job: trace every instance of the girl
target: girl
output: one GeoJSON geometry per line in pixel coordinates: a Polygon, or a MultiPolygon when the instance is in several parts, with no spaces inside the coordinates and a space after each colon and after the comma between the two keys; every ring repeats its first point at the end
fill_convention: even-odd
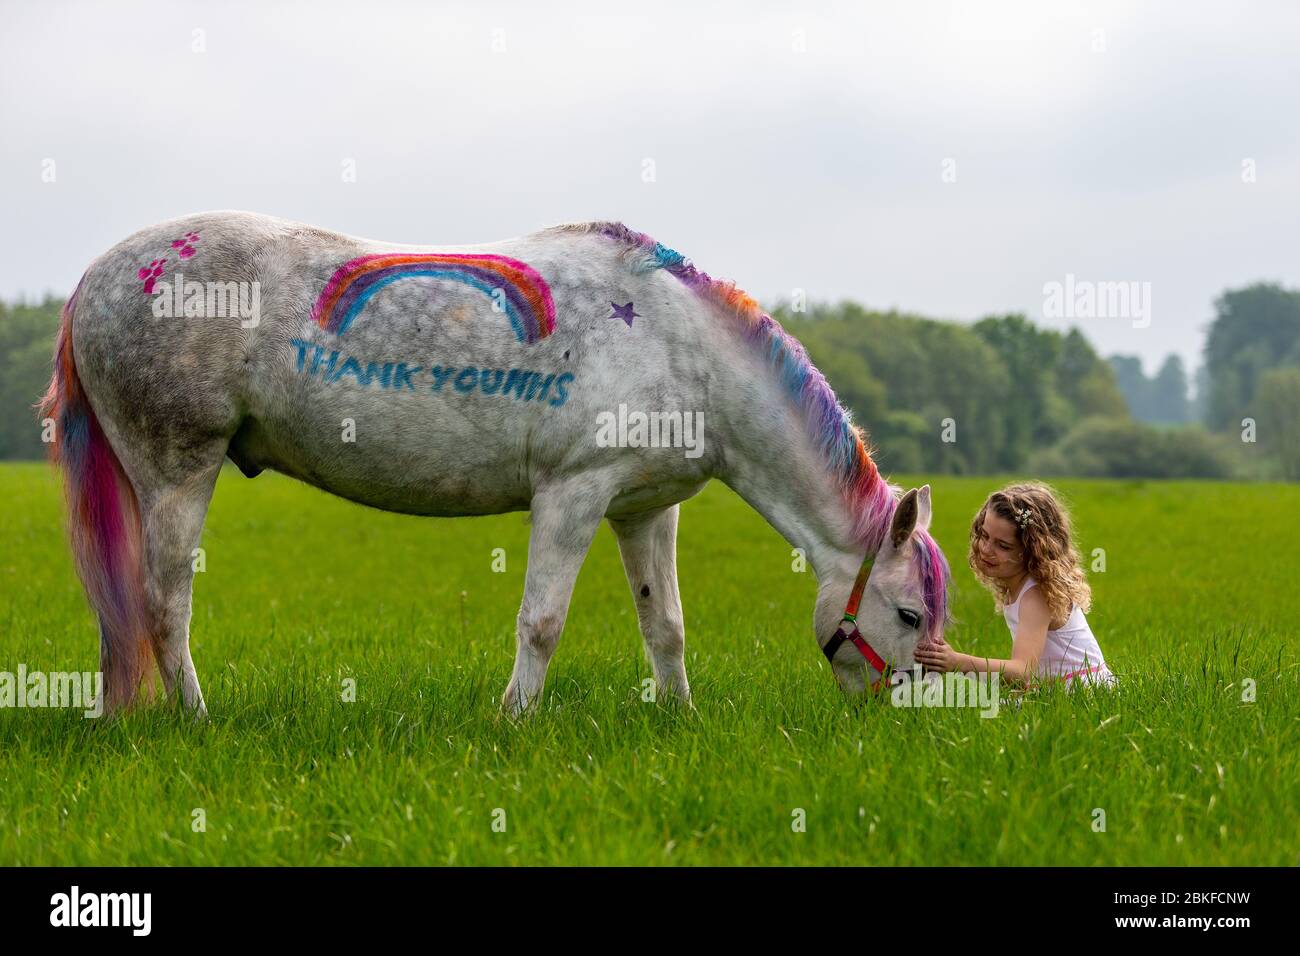
{"type": "Polygon", "coordinates": [[[917,646],[916,661],[936,671],[1000,671],[1002,678],[1032,686],[1034,676],[1063,679],[1068,689],[1080,680],[1111,685],[1117,681],[1106,664],[1085,617],[1091,596],[1071,534],[1069,517],[1050,487],[1039,483],[1013,484],[989,496],[972,523],[968,562],[980,582],[992,592],[1014,638],[1011,659],[989,659],[955,652],[941,637],[917,646]]]}

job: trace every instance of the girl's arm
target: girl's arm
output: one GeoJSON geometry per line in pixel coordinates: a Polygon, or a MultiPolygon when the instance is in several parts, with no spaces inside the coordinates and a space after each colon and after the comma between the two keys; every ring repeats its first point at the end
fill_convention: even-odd
{"type": "Polygon", "coordinates": [[[968,672],[999,672],[1004,679],[1023,684],[1035,672],[1039,658],[1045,647],[1050,615],[1046,602],[1036,588],[1032,588],[1021,599],[1021,613],[1013,643],[1013,652],[1010,659],[998,659],[975,656],[958,652],[945,645],[923,644],[917,647],[916,659],[924,665],[938,670],[968,672]]]}

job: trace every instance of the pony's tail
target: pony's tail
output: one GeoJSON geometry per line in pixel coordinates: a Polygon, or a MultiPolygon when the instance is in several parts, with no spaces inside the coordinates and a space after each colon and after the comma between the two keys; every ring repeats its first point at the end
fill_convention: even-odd
{"type": "Polygon", "coordinates": [[[76,567],[100,624],[104,711],[113,712],[129,707],[151,666],[150,633],[144,578],[141,523],[137,498],[119,460],[103,431],[78,376],[73,354],[72,325],[79,285],[64,307],[56,343],[52,381],[39,406],[42,419],[53,421],[52,461],[62,469],[69,515],[69,531],[76,567]]]}

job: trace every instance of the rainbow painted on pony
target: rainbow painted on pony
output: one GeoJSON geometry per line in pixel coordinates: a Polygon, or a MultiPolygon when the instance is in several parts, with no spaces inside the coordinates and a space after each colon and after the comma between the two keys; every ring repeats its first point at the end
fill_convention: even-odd
{"type": "MultiPolygon", "coordinates": [[[[650,237],[617,222],[589,222],[555,227],[557,231],[597,233],[626,246],[634,273],[663,269],[705,298],[720,305],[742,321],[744,336],[763,350],[798,406],[802,409],[818,449],[831,468],[854,517],[854,536],[868,554],[875,554],[883,544],[897,506],[896,489],[880,476],[860,427],[853,424],[849,411],[840,405],[826,379],[812,363],[802,345],[765,312],[757,302],[733,282],[713,278],[696,268],[685,256],[650,237]]],[[[926,633],[939,636],[949,616],[947,590],[951,572],[940,548],[927,531],[913,535],[915,573],[926,611],[926,633]]]]}
{"type": "Polygon", "coordinates": [[[371,296],[390,283],[408,278],[429,277],[467,284],[499,302],[520,342],[531,345],[554,332],[556,311],[549,287],[539,273],[521,261],[500,255],[455,253],[390,253],[365,256],[350,260],[336,270],[314,304],[310,319],[326,331],[341,336],[347,332],[371,296]]]}

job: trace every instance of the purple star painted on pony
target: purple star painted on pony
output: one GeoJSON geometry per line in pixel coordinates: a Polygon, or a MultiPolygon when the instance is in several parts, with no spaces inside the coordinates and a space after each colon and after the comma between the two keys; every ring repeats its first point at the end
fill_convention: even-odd
{"type": "Polygon", "coordinates": [[[634,317],[641,317],[641,314],[633,312],[633,303],[629,301],[626,305],[620,306],[611,301],[612,313],[606,318],[618,318],[624,320],[629,327],[632,327],[634,317]]]}

